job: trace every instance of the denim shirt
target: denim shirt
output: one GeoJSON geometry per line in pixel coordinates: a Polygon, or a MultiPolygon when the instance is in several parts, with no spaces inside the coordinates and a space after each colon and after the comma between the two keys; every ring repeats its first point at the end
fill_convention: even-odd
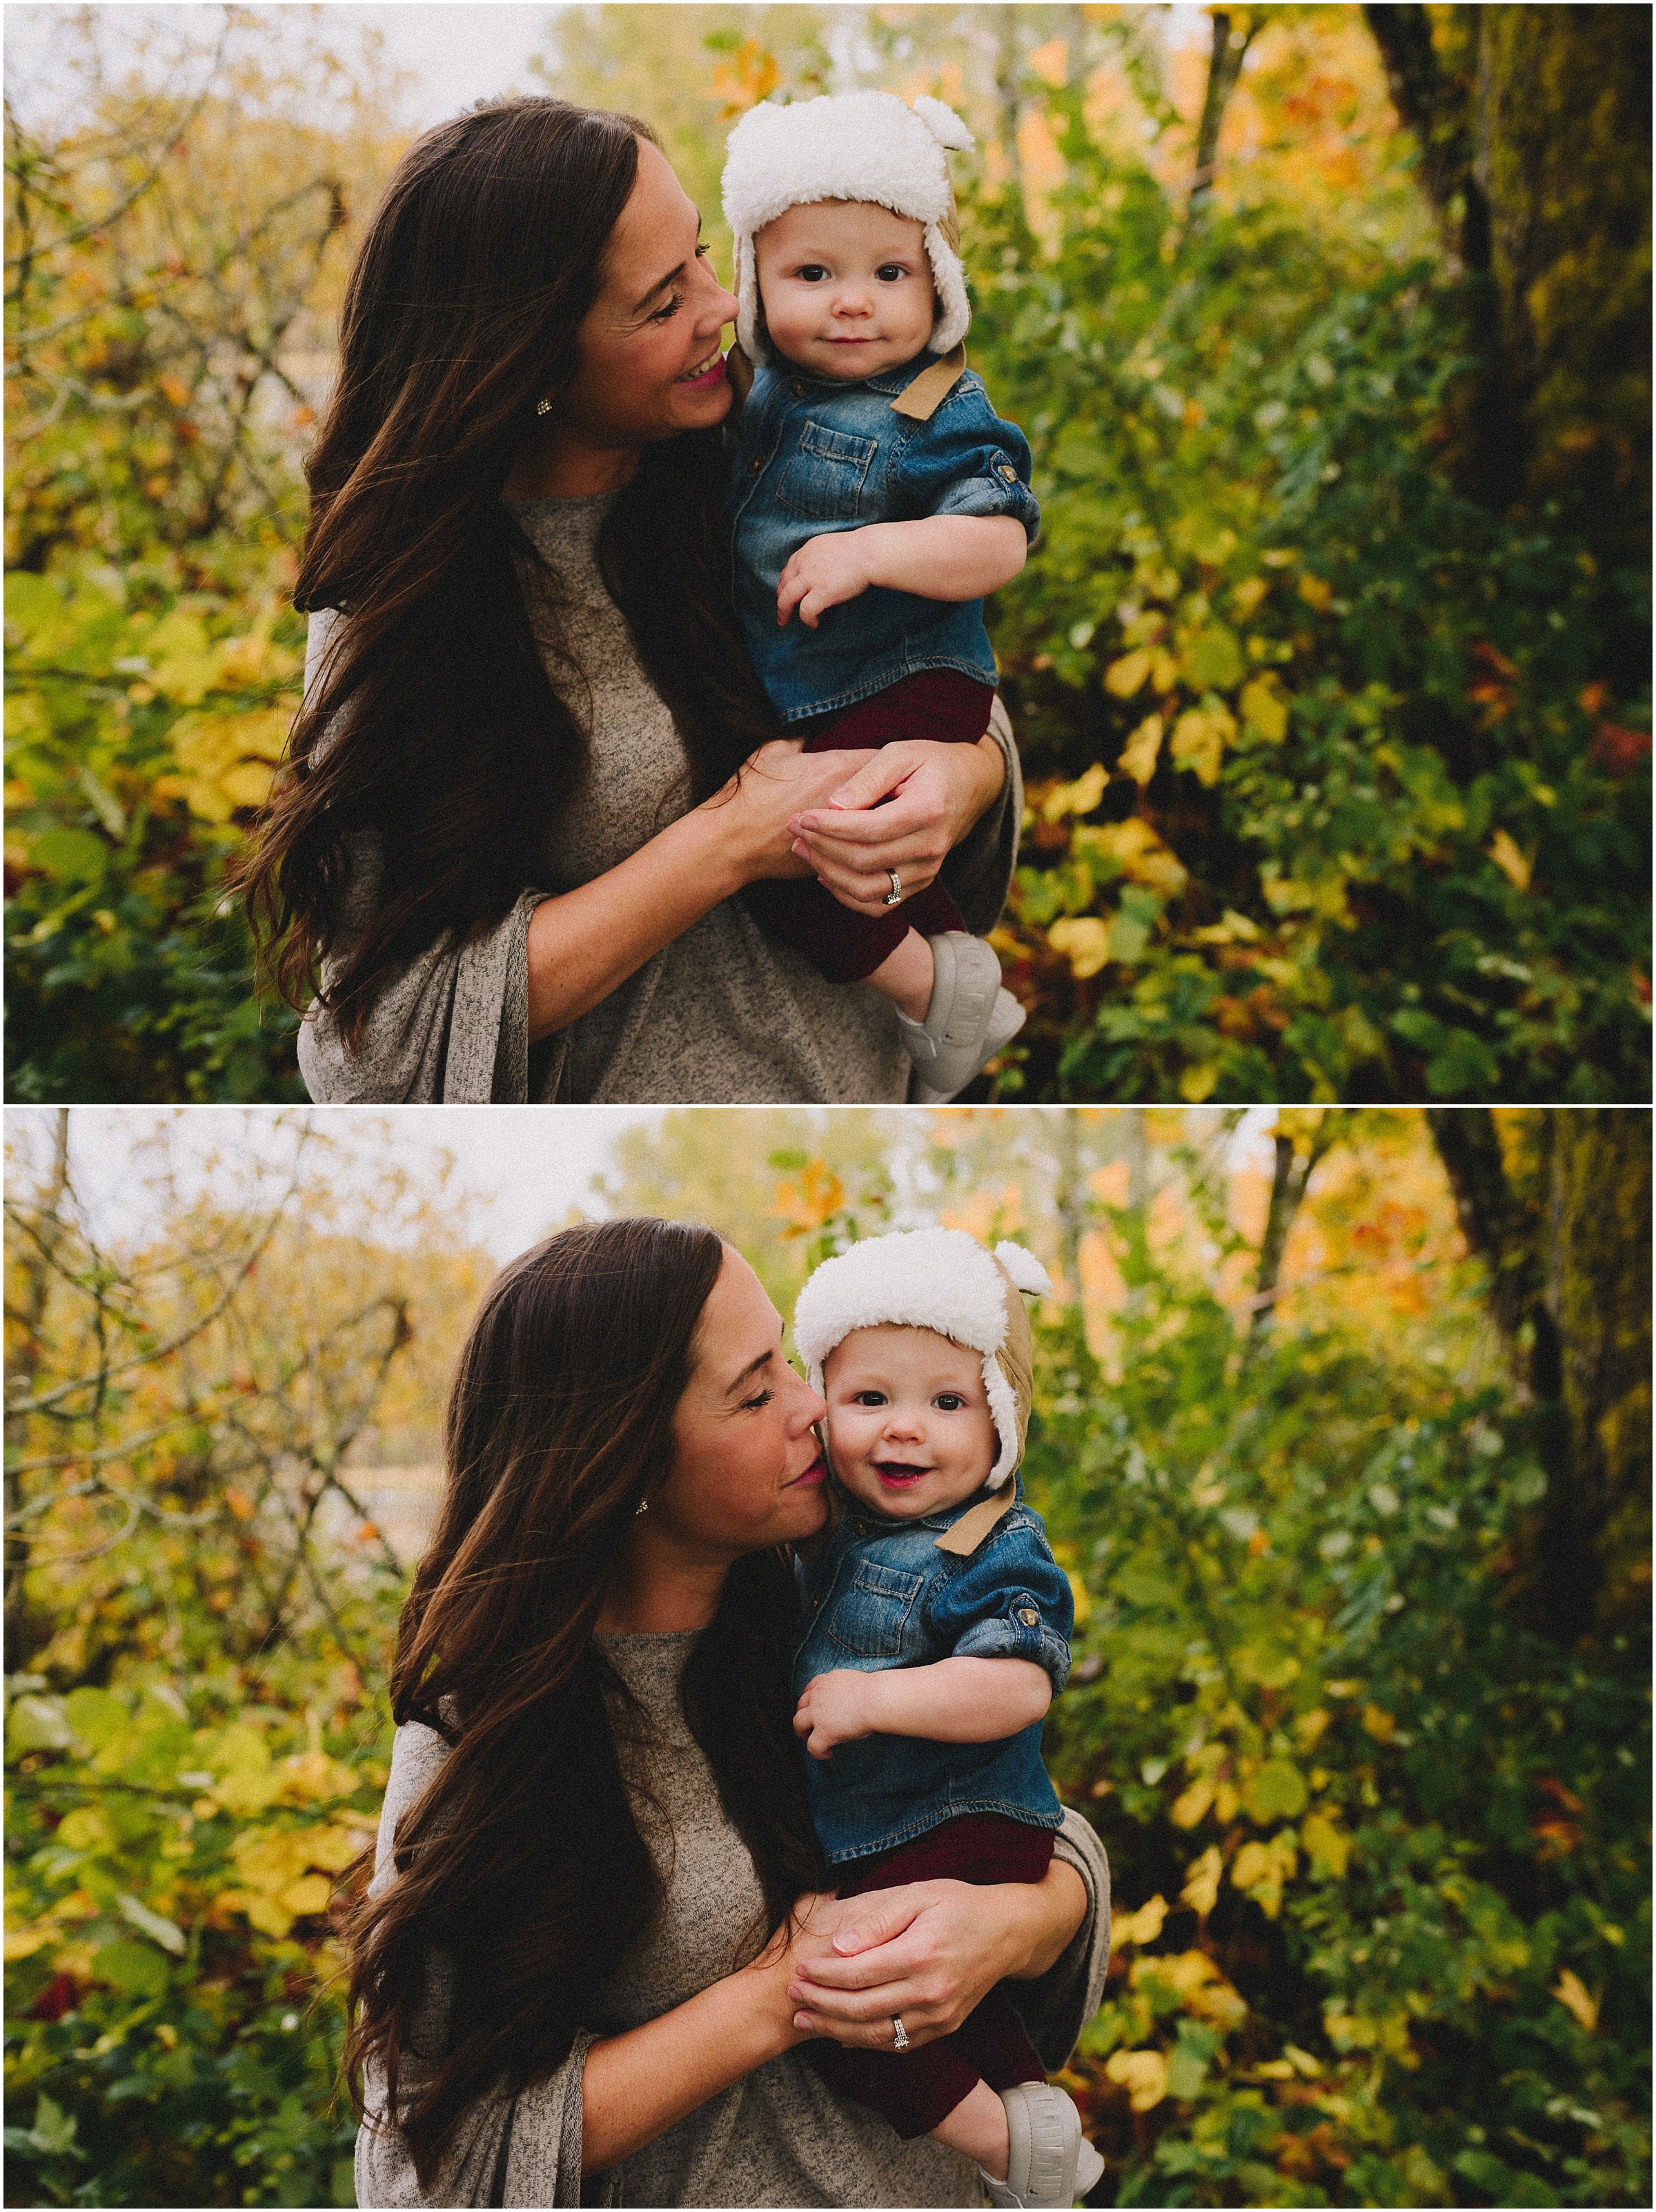
{"type": "MultiPolygon", "coordinates": [[[[1074,1604],[1068,1579],[1052,1558],[1040,1516],[1023,1504],[1020,1485],[1011,1508],[969,1557],[937,1550],[936,1541],[974,1501],[912,1521],[889,1520],[852,1499],[826,1546],[803,1569],[804,1614],[792,1677],[796,1701],[814,1676],[840,1668],[866,1671],[925,1665],[951,1656],[1016,1657],[1045,1666],[1058,1692],[1067,1680],[1074,1604]]],[[[947,1820],[969,1814],[995,1814],[1040,1828],[1057,1830],[1063,1814],[1040,1756],[1041,1725],[1037,1721],[1009,1738],[980,1743],[955,1743],[881,1735],[836,1747],[828,1760],[807,1759],[810,1806],[819,1840],[831,1866],[884,1854],[947,1820]]]]}
{"type": "Polygon", "coordinates": [[[791,556],[812,537],[880,523],[947,514],[1017,517],[1033,539],[1040,512],[1029,489],[1030,451],[1020,429],[994,415],[980,379],[968,370],[925,422],[895,413],[890,404],[935,357],[924,352],[911,362],[850,385],[821,380],[786,362],[759,368],[731,437],[726,514],[731,535],[734,596],[749,656],[767,693],[786,723],[840,711],[921,670],[952,669],[992,688],[997,670],[979,601],[948,603],[877,586],[826,611],[813,631],[794,613],[784,628],[777,623],[776,594],[781,574],[791,556]]]}

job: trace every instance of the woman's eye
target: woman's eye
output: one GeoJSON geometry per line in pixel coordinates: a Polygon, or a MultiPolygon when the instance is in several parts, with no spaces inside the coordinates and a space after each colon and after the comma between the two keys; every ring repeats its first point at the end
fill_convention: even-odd
{"type": "Polygon", "coordinates": [[[772,1401],[775,1392],[767,1389],[743,1402],[743,1409],[748,1410],[760,1410],[772,1401]]]}
{"type": "Polygon", "coordinates": [[[682,303],[678,295],[674,295],[664,307],[652,313],[649,319],[653,322],[664,322],[676,315],[682,303]]]}

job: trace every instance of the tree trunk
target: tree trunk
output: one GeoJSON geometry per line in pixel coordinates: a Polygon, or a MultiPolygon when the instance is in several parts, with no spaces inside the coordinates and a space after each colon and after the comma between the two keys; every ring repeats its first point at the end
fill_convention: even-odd
{"type": "Polygon", "coordinates": [[[1399,118],[1421,143],[1420,177],[1453,255],[1489,288],[1477,335],[1483,354],[1462,444],[1462,479],[1471,494],[1497,510],[1555,495],[1608,569],[1645,558],[1649,529],[1650,10],[1633,6],[1368,6],[1364,7],[1399,118]]]}
{"type": "Polygon", "coordinates": [[[1547,1496],[1518,1542],[1514,1601],[1532,1625],[1566,1646],[1638,1623],[1647,1603],[1649,1572],[1651,1115],[1642,1109],[1540,1109],[1510,1115],[1506,1146],[1489,1109],[1429,1109],[1426,1116],[1451,1184],[1464,1236],[1487,1267],[1487,1302],[1527,1408],[1532,1441],[1548,1480],[1547,1496]]]}
{"type": "Polygon", "coordinates": [[[1237,84],[1247,49],[1260,23],[1254,10],[1215,9],[1211,12],[1211,52],[1203,108],[1198,129],[1193,178],[1186,210],[1192,220],[1198,216],[1210,196],[1216,167],[1218,144],[1226,110],[1237,84]]]}

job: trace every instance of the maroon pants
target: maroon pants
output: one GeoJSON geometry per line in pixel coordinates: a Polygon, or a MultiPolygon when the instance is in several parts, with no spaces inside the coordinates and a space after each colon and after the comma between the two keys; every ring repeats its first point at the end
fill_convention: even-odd
{"type": "MultiPolygon", "coordinates": [[[[981,2079],[996,2090],[1046,2078],[1044,2069],[1009,2000],[996,1988],[952,2033],[904,2053],[846,2049],[829,2042],[810,2045],[813,2063],[835,2089],[885,2117],[901,2138],[911,2138],[931,2131],[981,2079]]],[[[930,1831],[914,1843],[877,1860],[853,1863],[838,1893],[846,1897],[922,1881],[950,1878],[978,1885],[1014,1881],[1036,1883],[1044,1877],[1053,1853],[1053,1832],[999,1816],[986,1814],[959,1817],[930,1831]]]]}
{"type": "MultiPolygon", "coordinates": [[[[848,909],[815,881],[766,880],[749,884],[745,894],[749,909],[767,932],[805,954],[826,980],[838,983],[860,981],[878,967],[899,945],[909,927],[925,938],[966,927],[959,909],[938,880],[875,919],[848,909]]],[[[925,739],[949,743],[976,743],[987,728],[993,690],[953,671],[933,669],[905,678],[842,714],[807,725],[804,751],[810,752],[881,747],[902,739],[925,739]]]]}

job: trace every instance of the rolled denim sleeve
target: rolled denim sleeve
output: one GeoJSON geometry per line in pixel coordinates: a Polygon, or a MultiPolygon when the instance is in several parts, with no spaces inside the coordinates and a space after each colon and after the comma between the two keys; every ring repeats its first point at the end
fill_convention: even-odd
{"type": "Polygon", "coordinates": [[[1021,1658],[1042,1666],[1052,1679],[1055,1693],[1063,1691],[1071,1666],[1069,1639],[1073,1626],[1073,1598],[1067,1577],[1056,1564],[1040,1531],[1020,1516],[990,1537],[936,1592],[931,1604],[933,1627],[955,1656],[1021,1658]]]}
{"type": "Polygon", "coordinates": [[[1031,542],[1040,529],[1040,507],[1029,488],[1032,463],[1029,447],[1018,426],[995,416],[981,385],[971,379],[951,397],[907,444],[895,471],[901,498],[920,514],[1012,515],[1022,522],[1031,542]]]}

